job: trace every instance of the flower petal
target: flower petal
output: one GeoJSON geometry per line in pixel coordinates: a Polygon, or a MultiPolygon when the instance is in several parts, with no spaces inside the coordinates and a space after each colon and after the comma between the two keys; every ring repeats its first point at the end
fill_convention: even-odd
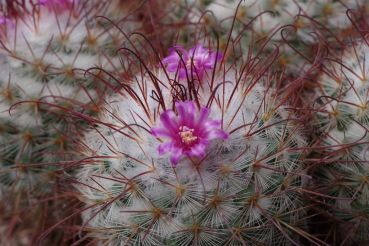
{"type": "Polygon", "coordinates": [[[186,68],[180,68],[178,72],[179,78],[186,78],[187,76],[186,68]]]}
{"type": "Polygon", "coordinates": [[[166,110],[168,111],[163,112],[160,117],[161,122],[165,128],[167,128],[170,132],[174,132],[174,133],[178,131],[178,127],[177,118],[176,114],[171,110],[166,110]]]}
{"type": "Polygon", "coordinates": [[[208,108],[202,107],[200,111],[200,114],[197,120],[196,125],[196,126],[200,126],[205,123],[210,113],[210,110],[208,108]]]}
{"type": "Polygon", "coordinates": [[[221,121],[219,120],[207,120],[207,121],[202,124],[204,124],[204,128],[206,128],[210,130],[213,129],[219,128],[221,125],[221,121]]]}
{"type": "Polygon", "coordinates": [[[174,54],[170,54],[169,56],[162,59],[162,63],[165,64],[174,64],[178,65],[178,62],[180,58],[178,54],[176,53],[172,53],[174,54]]]}
{"type": "Polygon", "coordinates": [[[158,127],[152,127],[151,130],[151,134],[155,137],[162,137],[171,138],[172,136],[171,131],[170,133],[167,129],[158,127]]]}
{"type": "Polygon", "coordinates": [[[207,139],[210,140],[221,138],[222,139],[227,139],[229,135],[224,131],[220,129],[215,129],[207,133],[207,139]]]}
{"type": "Polygon", "coordinates": [[[171,141],[167,142],[160,144],[157,150],[158,150],[159,155],[162,155],[166,153],[170,152],[174,145],[175,144],[171,141]]]}
{"type": "Polygon", "coordinates": [[[194,102],[190,101],[185,101],[187,102],[177,102],[176,104],[176,108],[178,112],[179,117],[179,121],[181,125],[186,125],[184,126],[192,127],[194,124],[195,114],[196,108],[194,102]]]}
{"type": "Polygon", "coordinates": [[[205,151],[207,143],[207,140],[206,142],[197,144],[191,148],[191,149],[188,154],[190,155],[188,156],[196,156],[201,157],[205,155],[205,151]]]}
{"type": "Polygon", "coordinates": [[[178,164],[179,160],[181,157],[183,153],[183,150],[180,148],[172,148],[172,152],[171,150],[172,156],[171,154],[170,160],[173,166],[176,166],[178,164]]]}
{"type": "Polygon", "coordinates": [[[178,52],[183,55],[187,55],[187,51],[186,50],[183,46],[179,45],[176,45],[174,46],[168,50],[172,53],[178,54],[178,52]]]}

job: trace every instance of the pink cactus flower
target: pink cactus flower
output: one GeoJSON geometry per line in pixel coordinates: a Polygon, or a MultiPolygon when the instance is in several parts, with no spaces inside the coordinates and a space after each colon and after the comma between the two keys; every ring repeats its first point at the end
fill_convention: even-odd
{"type": "Polygon", "coordinates": [[[165,65],[168,72],[178,73],[179,78],[187,78],[187,74],[191,79],[191,72],[194,78],[202,79],[204,75],[206,70],[210,70],[214,68],[216,62],[222,58],[222,53],[212,51],[203,47],[203,46],[199,44],[187,51],[183,47],[179,45],[175,46],[170,50],[170,54],[162,60],[163,64],[165,65]]]}
{"type": "Polygon", "coordinates": [[[209,118],[210,110],[203,106],[198,113],[194,102],[190,101],[184,102],[176,102],[176,108],[177,114],[172,110],[167,110],[161,114],[160,119],[162,126],[160,127],[153,127],[151,130],[152,136],[169,139],[158,146],[159,156],[169,152],[171,153],[170,160],[173,166],[176,166],[182,156],[195,157],[201,157],[205,156],[207,147],[211,140],[216,139],[228,139],[228,134],[221,129],[221,122],[218,120],[213,120],[209,118]]]}

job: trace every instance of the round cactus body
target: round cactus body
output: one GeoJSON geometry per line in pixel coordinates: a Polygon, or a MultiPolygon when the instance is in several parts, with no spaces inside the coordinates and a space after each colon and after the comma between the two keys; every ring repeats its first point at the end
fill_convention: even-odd
{"type": "Polygon", "coordinates": [[[367,75],[369,70],[366,61],[369,54],[369,49],[365,43],[359,43],[345,52],[340,59],[327,66],[326,71],[319,79],[320,88],[316,106],[317,112],[316,123],[321,132],[321,149],[325,155],[323,159],[328,165],[320,165],[315,172],[316,176],[315,184],[321,193],[330,197],[325,200],[329,212],[335,215],[339,238],[339,242],[354,243],[361,243],[368,242],[369,208],[369,181],[368,131],[369,123],[369,104],[368,95],[369,85],[367,75]]]}
{"type": "Polygon", "coordinates": [[[305,175],[302,160],[306,144],[299,121],[286,107],[274,90],[266,82],[266,77],[259,80],[250,74],[243,73],[234,66],[225,67],[223,72],[217,70],[212,78],[213,67],[222,57],[199,45],[189,51],[177,46],[168,57],[162,60],[166,70],[158,68],[139,74],[120,92],[107,101],[105,113],[98,119],[98,126],[87,135],[82,144],[82,151],[87,160],[76,174],[81,199],[88,207],[83,215],[85,228],[89,236],[101,243],[112,245],[227,245],[266,244],[285,245],[297,240],[299,232],[304,225],[305,205],[301,195],[305,175]],[[183,64],[177,53],[182,54],[183,64]]]}

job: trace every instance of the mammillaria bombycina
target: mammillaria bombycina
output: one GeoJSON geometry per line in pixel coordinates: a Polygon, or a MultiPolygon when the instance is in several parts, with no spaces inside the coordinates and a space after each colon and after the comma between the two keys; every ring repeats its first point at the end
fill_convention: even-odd
{"type": "Polygon", "coordinates": [[[321,156],[323,156],[325,165],[317,165],[315,170],[314,187],[320,193],[330,197],[324,199],[324,213],[328,212],[335,215],[333,219],[331,233],[339,237],[334,236],[336,242],[351,242],[355,245],[365,245],[369,239],[369,157],[368,153],[369,133],[369,84],[368,77],[369,67],[367,61],[369,54],[369,48],[366,42],[356,44],[348,49],[336,59],[327,61],[325,65],[326,69],[318,79],[319,88],[315,91],[317,96],[315,106],[316,113],[315,124],[319,130],[320,135],[319,142],[321,156]]]}
{"type": "MultiPolygon", "coordinates": [[[[6,202],[0,205],[0,227],[2,232],[5,227],[6,234],[0,234],[0,242],[2,246],[9,236],[22,237],[21,241],[26,241],[25,245],[35,245],[39,235],[61,218],[62,210],[54,208],[74,200],[68,195],[58,201],[60,188],[68,183],[60,184],[67,165],[63,165],[73,158],[74,144],[79,135],[85,130],[85,120],[74,120],[69,113],[83,113],[87,115],[98,114],[100,103],[108,89],[96,82],[95,76],[106,77],[100,69],[104,66],[104,72],[115,73],[125,73],[115,69],[120,62],[117,52],[124,40],[124,36],[115,26],[122,25],[122,30],[129,32],[142,26],[142,20],[132,18],[128,21],[123,20],[113,26],[114,20],[121,19],[129,13],[120,10],[113,17],[110,11],[121,5],[119,0],[99,1],[91,0],[28,0],[24,1],[1,1],[0,8],[0,178],[0,189],[6,202]]],[[[47,236],[53,242],[49,242],[44,236],[42,245],[60,245],[66,230],[56,230],[47,236]]],[[[12,245],[17,244],[9,240],[12,245]]]]}
{"type": "MultiPolygon", "coordinates": [[[[85,160],[76,174],[76,186],[80,193],[80,199],[87,205],[83,215],[87,236],[100,243],[110,245],[216,245],[273,244],[282,245],[300,240],[298,234],[305,225],[305,205],[300,193],[306,176],[302,161],[305,142],[299,121],[284,105],[269,83],[267,76],[260,78],[243,72],[233,65],[229,66],[216,71],[215,77],[205,74],[201,81],[177,79],[160,68],[139,74],[114,96],[107,100],[105,113],[95,121],[97,123],[82,142],[81,150],[85,160]],[[161,144],[156,136],[170,140],[161,144]],[[197,88],[194,92],[187,84],[197,88]],[[171,157],[163,154],[171,151],[171,157]]],[[[321,242],[318,240],[309,234],[309,241],[321,242]]]]}

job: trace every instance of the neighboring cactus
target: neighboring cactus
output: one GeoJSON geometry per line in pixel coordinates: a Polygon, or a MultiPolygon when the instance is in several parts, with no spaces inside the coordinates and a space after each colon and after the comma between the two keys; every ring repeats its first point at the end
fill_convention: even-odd
{"type": "MultiPolygon", "coordinates": [[[[351,20],[347,15],[348,8],[352,10],[358,19],[365,11],[366,1],[348,0],[344,1],[326,0],[299,0],[295,1],[285,0],[262,0],[258,1],[250,0],[243,1],[235,0],[192,1],[182,0],[182,9],[188,9],[187,16],[190,22],[201,30],[207,28],[207,34],[216,33],[215,37],[219,37],[221,47],[226,45],[231,31],[231,42],[243,42],[243,46],[251,44],[253,49],[267,45],[271,52],[275,51],[275,45],[279,46],[280,57],[275,65],[289,73],[300,75],[302,70],[306,72],[310,68],[316,66],[320,59],[317,55],[322,55],[314,47],[318,45],[323,46],[331,42],[335,45],[348,39],[353,32],[351,20]]],[[[263,49],[263,54],[268,50],[263,49]]]]}
{"type": "Polygon", "coordinates": [[[323,154],[320,158],[324,164],[319,165],[315,172],[315,188],[321,192],[329,213],[333,214],[335,219],[333,224],[338,225],[338,232],[335,238],[340,243],[357,245],[369,242],[369,157],[368,153],[369,133],[369,87],[368,76],[369,68],[367,62],[369,51],[368,45],[364,41],[349,49],[340,57],[325,66],[325,73],[318,79],[319,85],[318,96],[315,109],[317,113],[316,118],[316,124],[320,131],[319,144],[323,154]]]}
{"type": "MultiPolygon", "coordinates": [[[[71,116],[82,113],[91,116],[99,113],[99,105],[107,91],[111,91],[120,85],[111,80],[110,75],[117,77],[126,76],[131,68],[126,60],[121,59],[118,49],[127,41],[129,33],[142,28],[142,20],[136,16],[138,11],[132,13],[121,10],[121,1],[115,0],[108,1],[64,0],[37,0],[33,1],[20,1],[7,3],[0,19],[0,70],[0,188],[6,195],[8,203],[4,204],[4,212],[1,216],[1,224],[8,224],[8,235],[14,234],[11,230],[26,230],[37,225],[27,224],[33,220],[43,223],[37,216],[50,213],[51,205],[38,204],[39,199],[49,201],[46,197],[58,197],[56,186],[58,182],[56,171],[65,172],[65,161],[71,160],[75,142],[83,134],[87,119],[77,120],[71,116]],[[17,226],[10,226],[13,217],[24,216],[22,222],[17,219],[17,226]],[[100,83],[103,78],[112,86],[108,88],[100,83]],[[25,212],[31,207],[33,211],[31,220],[25,212]],[[99,69],[104,66],[104,73],[99,69]]],[[[48,216],[55,221],[43,224],[50,226],[62,218],[48,216]]],[[[24,239],[33,242],[38,238],[32,234],[32,238],[24,239]]]]}
{"type": "Polygon", "coordinates": [[[178,46],[163,62],[168,70],[158,68],[138,74],[124,89],[107,101],[105,113],[95,122],[94,128],[82,142],[81,150],[85,159],[77,173],[77,186],[82,200],[87,206],[84,216],[84,228],[90,237],[99,244],[116,245],[247,245],[251,244],[282,245],[299,242],[299,236],[305,237],[312,242],[319,243],[314,238],[302,230],[305,224],[305,204],[301,194],[305,178],[303,158],[306,145],[301,123],[284,105],[284,101],[268,83],[273,77],[263,76],[259,79],[260,71],[254,71],[258,76],[243,72],[234,66],[214,68],[214,64],[219,64],[220,56],[199,45],[188,51],[178,46]]]}
{"type": "MultiPolygon", "coordinates": [[[[84,34],[90,27],[89,19],[94,17],[82,14],[78,17],[73,14],[78,8],[79,4],[66,4],[63,9],[57,4],[58,10],[53,11],[49,1],[43,1],[41,5],[25,6],[24,12],[30,11],[20,17],[8,18],[2,27],[1,52],[5,58],[2,67],[2,75],[0,80],[1,92],[1,118],[3,125],[4,143],[0,150],[0,156],[6,159],[9,165],[24,163],[43,163],[43,150],[48,148],[47,144],[48,138],[56,136],[58,132],[63,135],[69,127],[63,117],[63,110],[59,110],[51,105],[63,106],[66,110],[85,110],[89,103],[93,103],[97,95],[95,91],[91,90],[93,80],[84,78],[84,70],[101,63],[101,54],[90,54],[85,52],[88,42],[84,40],[84,34]]],[[[55,138],[55,143],[59,142],[55,138]]]]}
{"type": "MultiPolygon", "coordinates": [[[[191,15],[193,21],[196,21],[196,15],[198,19],[205,10],[211,12],[215,19],[223,25],[227,30],[231,26],[234,16],[239,23],[237,24],[239,28],[244,28],[241,23],[246,24],[255,17],[261,15],[253,22],[253,29],[259,36],[263,36],[280,27],[287,25],[295,24],[297,31],[307,34],[300,37],[305,37],[304,41],[315,41],[308,36],[307,32],[316,30],[311,25],[323,25],[331,31],[349,28],[351,24],[345,13],[349,9],[359,9],[366,5],[365,1],[348,0],[344,1],[326,0],[298,0],[293,2],[286,0],[263,0],[259,1],[249,0],[244,1],[236,0],[212,0],[204,2],[200,1],[191,4],[192,1],[182,1],[189,6],[195,7],[193,11],[198,10],[197,16],[195,12],[191,15]],[[236,10],[239,5],[239,8],[236,16],[235,16],[236,10]],[[314,19],[313,23],[309,18],[314,19]]],[[[281,38],[278,34],[276,37],[281,38]]]]}

